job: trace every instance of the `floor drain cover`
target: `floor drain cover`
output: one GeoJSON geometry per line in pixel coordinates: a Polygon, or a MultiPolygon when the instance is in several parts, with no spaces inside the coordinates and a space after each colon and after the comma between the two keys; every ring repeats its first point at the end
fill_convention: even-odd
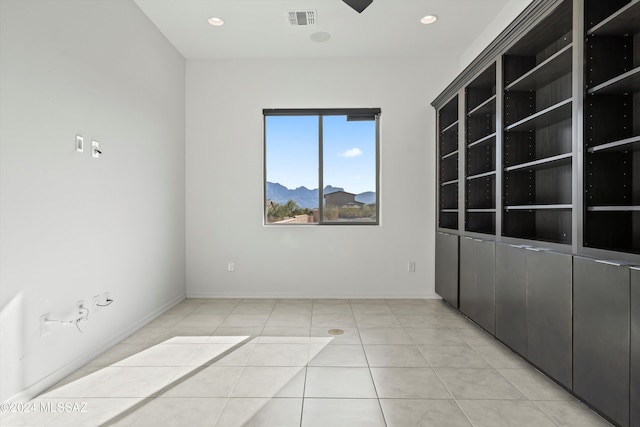
{"type": "Polygon", "coordinates": [[[341,335],[345,332],[343,330],[339,329],[331,329],[327,332],[331,335],[341,335]]]}

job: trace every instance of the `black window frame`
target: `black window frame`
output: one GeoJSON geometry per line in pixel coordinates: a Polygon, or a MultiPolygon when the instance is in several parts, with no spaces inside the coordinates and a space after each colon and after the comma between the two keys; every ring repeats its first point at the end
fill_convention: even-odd
{"type": "MultiPolygon", "coordinates": [[[[267,146],[266,123],[267,117],[274,116],[318,116],[318,191],[318,222],[309,223],[304,225],[331,225],[380,226],[380,124],[381,108],[306,108],[304,109],[263,109],[263,206],[267,205],[267,146]],[[325,220],[324,215],[323,149],[323,116],[346,116],[348,121],[375,121],[375,192],[376,196],[375,211],[375,221],[351,221],[325,220]]],[[[281,226],[293,224],[283,224],[269,223],[266,213],[266,209],[263,209],[263,224],[270,226],[281,226]]],[[[296,227],[302,224],[295,224],[296,227]]]]}

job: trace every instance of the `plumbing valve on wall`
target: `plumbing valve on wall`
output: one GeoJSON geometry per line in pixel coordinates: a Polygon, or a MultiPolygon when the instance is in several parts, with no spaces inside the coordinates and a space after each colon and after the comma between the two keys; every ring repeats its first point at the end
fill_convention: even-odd
{"type": "MultiPolygon", "coordinates": [[[[78,302],[77,309],[77,315],[72,316],[70,319],[61,319],[53,318],[50,313],[44,314],[40,317],[40,335],[42,336],[46,335],[51,331],[50,327],[55,324],[59,324],[67,326],[72,325],[76,327],[79,332],[84,333],[80,326],[80,323],[89,321],[89,316],[91,312],[84,303],[84,299],[78,302]]],[[[93,297],[93,312],[95,313],[101,310],[102,308],[110,306],[115,301],[109,297],[109,292],[105,292],[104,294],[93,297]]]]}

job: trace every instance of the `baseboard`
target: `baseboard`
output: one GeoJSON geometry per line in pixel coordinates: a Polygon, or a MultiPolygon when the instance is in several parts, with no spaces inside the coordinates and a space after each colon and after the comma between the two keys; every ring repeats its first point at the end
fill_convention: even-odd
{"type": "Polygon", "coordinates": [[[25,402],[31,400],[51,387],[95,358],[111,348],[168,310],[182,301],[186,298],[186,293],[182,293],[176,297],[133,324],[128,328],[109,340],[101,347],[93,351],[84,354],[30,386],[26,389],[5,401],[6,403],[19,402],[25,402]]]}
{"type": "Polygon", "coordinates": [[[307,293],[295,294],[253,293],[249,294],[208,292],[187,292],[187,298],[242,298],[253,299],[260,298],[271,299],[275,298],[280,299],[442,299],[438,294],[409,294],[405,295],[391,294],[305,294],[307,293]]]}

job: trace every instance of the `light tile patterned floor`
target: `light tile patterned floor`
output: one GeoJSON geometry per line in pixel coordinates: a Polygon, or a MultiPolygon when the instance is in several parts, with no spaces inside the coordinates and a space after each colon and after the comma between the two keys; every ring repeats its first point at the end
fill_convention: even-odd
{"type": "Polygon", "coordinates": [[[463,316],[439,300],[346,300],[188,299],[178,305],[53,387],[31,403],[39,408],[56,408],[58,403],[66,404],[60,412],[11,414],[0,419],[1,426],[218,426],[319,427],[510,426],[604,426],[608,423],[463,316]],[[343,335],[329,335],[328,329],[343,329],[343,335]]]}

